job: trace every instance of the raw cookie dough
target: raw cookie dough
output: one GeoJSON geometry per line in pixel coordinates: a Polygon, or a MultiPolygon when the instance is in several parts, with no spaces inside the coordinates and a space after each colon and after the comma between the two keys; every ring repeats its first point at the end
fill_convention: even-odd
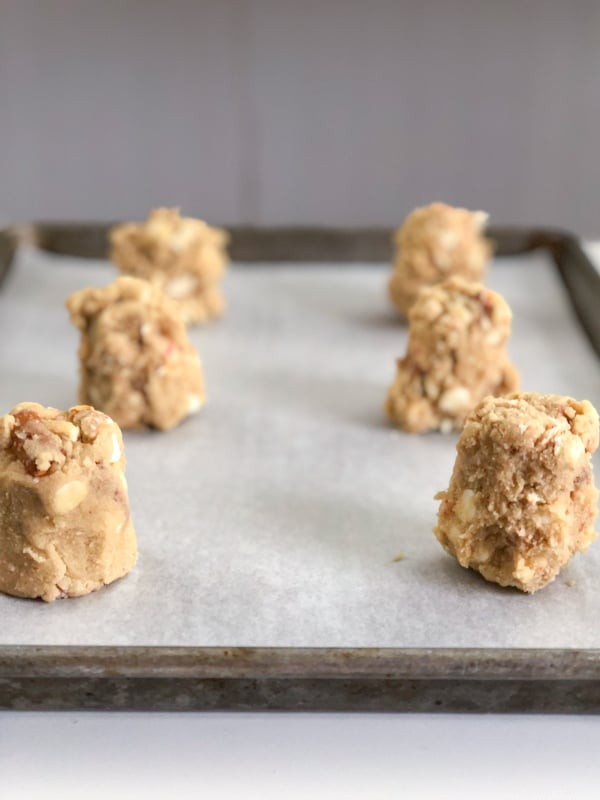
{"type": "Polygon", "coordinates": [[[393,240],[395,246],[394,269],[389,285],[389,290],[392,301],[405,316],[416,299],[419,288],[436,284],[454,275],[473,281],[481,281],[491,253],[491,243],[481,235],[489,215],[481,211],[474,212],[440,203],[435,203],[415,210],[406,218],[402,226],[396,230],[393,240]]]}
{"type": "Polygon", "coordinates": [[[566,397],[533,393],[519,393],[503,398],[486,397],[469,415],[457,446],[457,456],[448,491],[436,495],[442,500],[435,534],[446,550],[463,566],[479,571],[487,580],[532,593],[551,582],[574,554],[587,548],[596,536],[593,527],[597,512],[598,490],[594,487],[591,456],[598,446],[598,415],[591,404],[566,397]]]}
{"type": "Polygon", "coordinates": [[[129,277],[121,277],[104,288],[88,288],[74,293],[66,302],[72,321],[82,332],[79,354],[81,365],[80,402],[92,405],[108,414],[123,428],[150,426],[163,430],[172,428],[203,405],[205,400],[202,371],[198,356],[188,339],[184,324],[175,305],[158,288],[143,280],[129,277]]]}
{"type": "Polygon", "coordinates": [[[220,315],[224,308],[224,300],[218,284],[227,264],[226,246],[228,237],[225,231],[210,226],[202,220],[180,216],[179,209],[160,208],[151,212],[146,223],[129,223],[113,228],[110,234],[111,258],[122,273],[146,279],[160,288],[178,304],[182,317],[186,323],[203,322],[220,315]]]}
{"type": "Polygon", "coordinates": [[[438,285],[422,289],[409,314],[409,337],[406,357],[398,360],[396,378],[388,394],[386,410],[393,421],[407,432],[418,433],[436,429],[446,432],[460,428],[467,414],[487,394],[502,395],[518,389],[518,375],[505,354],[505,344],[509,336],[512,314],[505,300],[498,294],[478,284],[454,277],[438,285]]]}
{"type": "Polygon", "coordinates": [[[61,596],[80,596],[96,590],[128,573],[136,562],[137,548],[134,528],[130,516],[127,489],[124,473],[125,462],[121,432],[112,419],[88,406],[76,406],[64,412],[32,403],[22,403],[0,419],[0,592],[21,597],[40,598],[49,602],[61,596]]]}

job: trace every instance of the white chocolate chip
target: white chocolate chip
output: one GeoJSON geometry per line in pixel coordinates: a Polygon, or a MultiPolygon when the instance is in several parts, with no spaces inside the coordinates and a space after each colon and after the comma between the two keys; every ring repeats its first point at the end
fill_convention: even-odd
{"type": "Polygon", "coordinates": [[[473,218],[474,226],[477,231],[482,231],[486,225],[490,215],[485,212],[480,210],[473,213],[473,218]]]}
{"type": "Polygon", "coordinates": [[[473,520],[475,516],[476,507],[475,504],[475,492],[472,490],[467,488],[462,493],[455,506],[455,514],[464,522],[469,522],[473,520]]]}
{"type": "Polygon", "coordinates": [[[473,560],[481,564],[489,562],[494,554],[495,550],[493,546],[488,542],[480,542],[474,547],[472,555],[473,560]]]}
{"type": "Polygon", "coordinates": [[[121,459],[122,453],[120,444],[119,439],[116,433],[112,433],[112,450],[110,458],[108,463],[115,463],[121,459]]]}
{"type": "Polygon", "coordinates": [[[460,528],[455,524],[451,524],[448,528],[446,533],[448,540],[452,543],[456,545],[462,537],[462,532],[460,528]]]}
{"type": "Polygon", "coordinates": [[[525,561],[523,557],[519,557],[517,560],[516,566],[513,572],[513,576],[518,579],[524,584],[527,584],[534,576],[534,570],[530,566],[526,565],[525,561]]]}
{"type": "Polygon", "coordinates": [[[451,415],[456,415],[469,409],[472,404],[470,392],[464,387],[459,386],[454,388],[446,390],[441,396],[438,404],[441,411],[451,415]]]}
{"type": "Polygon", "coordinates": [[[544,503],[544,499],[537,493],[532,491],[526,494],[526,498],[529,503],[536,504],[540,504],[544,503]]]}
{"type": "Polygon", "coordinates": [[[442,433],[446,434],[452,432],[454,427],[452,421],[449,419],[443,419],[440,424],[439,428],[442,433]]]}
{"type": "Polygon", "coordinates": [[[500,330],[496,329],[491,331],[486,335],[485,339],[487,343],[492,346],[496,346],[502,343],[504,336],[500,330]]]}
{"type": "Polygon", "coordinates": [[[29,546],[25,546],[23,549],[23,554],[29,555],[31,559],[38,563],[43,563],[45,560],[43,556],[39,553],[29,546]]]}
{"type": "Polygon", "coordinates": [[[201,407],[203,403],[201,397],[197,395],[193,394],[189,396],[188,405],[188,413],[193,414],[197,412],[201,407]]]}
{"type": "Polygon", "coordinates": [[[58,489],[51,501],[54,513],[59,515],[66,514],[74,510],[84,499],[88,492],[88,485],[82,481],[74,480],[65,484],[58,489]]]}
{"type": "Polygon", "coordinates": [[[69,431],[69,437],[72,442],[74,442],[78,440],[79,439],[80,431],[78,427],[74,425],[71,425],[71,429],[69,431]]]}
{"type": "Polygon", "coordinates": [[[442,247],[447,250],[451,250],[455,249],[457,245],[459,240],[456,231],[452,230],[443,230],[439,235],[439,242],[442,247]]]}
{"type": "Polygon", "coordinates": [[[568,463],[575,465],[585,454],[585,448],[581,439],[577,436],[570,435],[565,443],[563,438],[563,448],[564,456],[568,463]]]}
{"type": "Polygon", "coordinates": [[[197,288],[197,277],[190,273],[184,273],[173,278],[165,284],[164,290],[166,294],[175,299],[182,299],[187,297],[197,288]]]}

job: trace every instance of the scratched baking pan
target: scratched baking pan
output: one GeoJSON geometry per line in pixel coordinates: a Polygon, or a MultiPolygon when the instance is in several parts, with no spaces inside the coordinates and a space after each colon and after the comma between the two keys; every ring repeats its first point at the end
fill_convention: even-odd
{"type": "MultiPolygon", "coordinates": [[[[383,400],[408,333],[387,302],[389,231],[273,230],[233,229],[233,266],[224,282],[229,309],[222,321],[190,332],[203,360],[209,400],[203,412],[168,434],[129,432],[125,435],[131,503],[139,539],[140,561],[130,576],[88,597],[46,604],[0,596],[0,708],[460,710],[477,711],[600,711],[600,544],[574,559],[553,584],[533,596],[500,588],[461,568],[441,550],[431,531],[436,513],[435,492],[448,485],[457,435],[408,436],[390,427],[382,415],[383,400]]],[[[115,272],[105,259],[107,225],[30,225],[0,234],[0,411],[26,398],[65,408],[77,400],[76,332],[68,322],[63,299],[78,287],[109,282],[115,272]]],[[[491,230],[498,252],[487,280],[507,297],[515,315],[509,353],[521,372],[523,389],[571,394],[600,404],[600,278],[574,238],[559,231],[491,230]]]]}

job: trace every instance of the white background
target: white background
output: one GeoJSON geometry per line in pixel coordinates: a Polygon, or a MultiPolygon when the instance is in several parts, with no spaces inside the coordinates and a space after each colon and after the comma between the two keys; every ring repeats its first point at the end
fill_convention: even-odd
{"type": "Polygon", "coordinates": [[[168,799],[237,797],[286,800],[297,797],[378,799],[383,798],[504,798],[574,798],[597,797],[600,772],[597,743],[600,719],[591,717],[292,714],[212,714],[0,713],[0,796],[5,800],[71,798],[80,794],[86,798],[155,798],[168,799]]]}

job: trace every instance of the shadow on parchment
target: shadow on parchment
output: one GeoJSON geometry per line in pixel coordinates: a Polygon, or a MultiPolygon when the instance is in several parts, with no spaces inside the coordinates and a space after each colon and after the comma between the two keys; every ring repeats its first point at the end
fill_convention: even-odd
{"type": "Polygon", "coordinates": [[[371,564],[375,570],[388,566],[393,569],[398,582],[432,586],[437,591],[459,592],[468,596],[492,595],[501,598],[528,598],[525,594],[513,587],[502,587],[486,580],[476,571],[461,567],[456,560],[445,553],[436,541],[432,530],[436,518],[426,519],[406,509],[376,504],[371,505],[335,492],[319,494],[308,490],[274,488],[265,486],[264,493],[256,496],[261,506],[261,513],[277,521],[288,518],[291,524],[280,527],[280,535],[293,541],[297,548],[308,542],[327,560],[334,560],[341,570],[348,563],[362,556],[365,565],[371,564]],[[402,559],[396,559],[398,552],[402,552],[402,559]]]}
{"type": "Polygon", "coordinates": [[[375,582],[382,571],[391,570],[399,586],[431,587],[433,599],[441,593],[477,598],[484,594],[506,599],[527,596],[512,587],[504,588],[485,580],[475,571],[463,568],[451,557],[447,555],[436,541],[432,529],[436,517],[426,519],[400,506],[396,508],[379,504],[368,505],[358,499],[335,493],[318,493],[291,487],[285,490],[265,485],[264,493],[257,496],[262,515],[276,523],[287,518],[290,523],[279,528],[279,535],[290,543],[290,557],[306,548],[310,550],[318,564],[325,563],[343,571],[355,566],[358,558],[366,570],[372,568],[375,582]]]}
{"type": "Polygon", "coordinates": [[[356,311],[348,315],[352,321],[366,328],[373,328],[383,330],[397,330],[401,332],[408,330],[407,320],[390,306],[390,309],[366,309],[363,311],[356,311]]]}

